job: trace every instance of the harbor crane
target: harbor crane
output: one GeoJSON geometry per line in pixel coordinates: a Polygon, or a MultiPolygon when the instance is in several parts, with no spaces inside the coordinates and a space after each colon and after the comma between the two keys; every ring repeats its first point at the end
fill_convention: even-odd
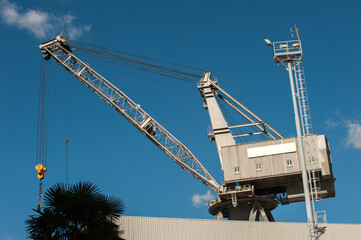
{"type": "MultiPolygon", "coordinates": [[[[145,66],[150,67],[150,71],[183,79],[198,78],[197,87],[202,98],[204,108],[209,112],[211,127],[208,136],[216,145],[225,182],[219,185],[188,148],[123,92],[87,64],[80,60],[75,54],[79,50],[85,50],[80,46],[70,44],[68,40],[62,36],[57,37],[44,43],[39,46],[46,61],[52,58],[109,105],[117,111],[179,166],[194,177],[218,194],[218,198],[209,203],[209,212],[217,219],[229,218],[229,220],[274,221],[271,211],[281,204],[287,204],[304,200],[302,188],[301,170],[297,152],[299,148],[295,137],[291,138],[285,138],[278,132],[258,116],[220,87],[218,80],[212,78],[210,71],[206,71],[200,76],[158,66],[140,61],[122,57],[117,59],[128,61],[124,65],[141,69],[145,66]],[[243,118],[246,123],[230,125],[225,118],[219,102],[224,103],[243,118]],[[238,138],[252,138],[263,135],[264,141],[244,143],[239,143],[238,138]]],[[[329,148],[325,136],[321,135],[310,134],[305,137],[312,140],[312,151],[306,154],[316,167],[315,173],[322,184],[318,192],[319,196],[325,198],[334,196],[334,180],[331,169],[331,162],[329,148]]],[[[97,53],[93,48],[88,55],[93,55],[97,53]]],[[[106,54],[107,57],[118,57],[112,54],[106,54]]],[[[98,59],[105,59],[104,53],[98,59]]]]}

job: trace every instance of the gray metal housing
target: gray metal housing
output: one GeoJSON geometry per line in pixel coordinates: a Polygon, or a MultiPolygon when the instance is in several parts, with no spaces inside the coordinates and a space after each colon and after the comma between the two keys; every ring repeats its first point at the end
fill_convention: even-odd
{"type": "MultiPolygon", "coordinates": [[[[224,161],[224,179],[226,184],[237,183],[241,185],[248,184],[254,185],[255,194],[287,193],[287,200],[282,203],[298,202],[304,200],[301,175],[301,167],[298,152],[299,148],[296,137],[280,139],[227,146],[222,147],[222,157],[224,161]]],[[[318,194],[323,198],[335,197],[334,180],[332,169],[332,162],[329,148],[327,140],[325,136],[312,134],[304,137],[303,142],[307,149],[305,153],[306,163],[307,170],[312,170],[320,181],[320,186],[313,186],[319,188],[318,194]]]]}

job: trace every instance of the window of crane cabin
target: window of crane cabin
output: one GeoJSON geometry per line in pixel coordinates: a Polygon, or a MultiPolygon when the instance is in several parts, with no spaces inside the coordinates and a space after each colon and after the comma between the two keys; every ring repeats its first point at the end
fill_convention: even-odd
{"type": "Polygon", "coordinates": [[[287,167],[292,167],[292,160],[287,160],[287,167]]]}

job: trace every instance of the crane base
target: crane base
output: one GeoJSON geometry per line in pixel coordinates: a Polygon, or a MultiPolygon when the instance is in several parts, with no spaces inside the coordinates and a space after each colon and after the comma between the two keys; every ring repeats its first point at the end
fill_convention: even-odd
{"type": "Polygon", "coordinates": [[[237,198],[236,202],[231,200],[218,200],[209,207],[209,213],[215,216],[216,220],[222,220],[223,218],[227,218],[230,220],[256,221],[275,221],[270,211],[274,209],[278,206],[278,202],[272,198],[264,197],[245,197],[243,198],[237,198]]]}

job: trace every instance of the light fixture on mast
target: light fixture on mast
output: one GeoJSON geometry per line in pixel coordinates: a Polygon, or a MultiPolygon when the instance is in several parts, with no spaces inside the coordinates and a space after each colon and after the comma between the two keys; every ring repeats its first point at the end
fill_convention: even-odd
{"type": "Polygon", "coordinates": [[[272,42],[268,39],[264,39],[265,43],[269,46],[271,46],[269,47],[273,46],[272,42]]]}

